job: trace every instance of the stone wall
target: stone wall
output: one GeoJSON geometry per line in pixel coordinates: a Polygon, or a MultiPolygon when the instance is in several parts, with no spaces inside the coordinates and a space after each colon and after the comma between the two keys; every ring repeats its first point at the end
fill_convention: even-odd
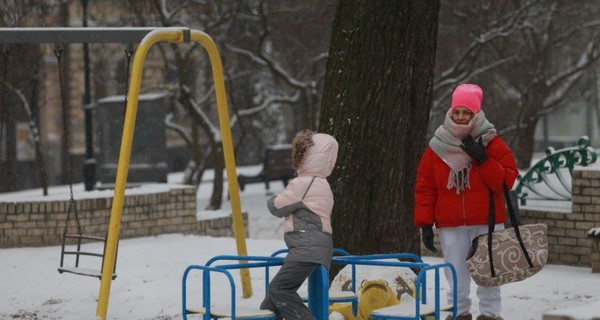
{"type": "MultiPolygon", "coordinates": [[[[196,187],[176,187],[162,192],[126,195],[121,220],[120,239],[156,235],[168,233],[178,233],[217,236],[233,236],[232,221],[230,216],[217,217],[198,220],[196,216],[196,187]]],[[[60,200],[50,201],[37,201],[0,202],[0,248],[44,246],[57,245],[61,243],[61,237],[66,224],[69,201],[60,200]]],[[[103,236],[107,233],[112,205],[112,196],[92,199],[80,199],[76,201],[78,215],[84,234],[88,235],[103,236]]],[[[76,222],[73,216],[69,221],[68,233],[77,233],[76,222]]],[[[244,224],[247,225],[247,214],[244,214],[244,224]]]]}
{"type": "Polygon", "coordinates": [[[565,265],[590,267],[592,254],[592,240],[586,235],[591,228],[600,227],[600,169],[580,167],[575,169],[572,174],[572,199],[570,212],[564,213],[538,209],[519,210],[523,223],[546,223],[548,227],[548,234],[549,250],[548,263],[565,265]]]}
{"type": "MultiPolygon", "coordinates": [[[[552,264],[591,267],[593,252],[593,239],[587,236],[588,231],[592,228],[600,227],[600,168],[576,167],[572,174],[572,201],[570,205],[570,210],[556,210],[557,206],[551,203],[547,204],[545,210],[542,206],[530,205],[519,209],[519,214],[522,224],[535,223],[544,223],[548,225],[548,232],[549,252],[548,263],[552,264]]],[[[436,234],[435,244],[439,251],[435,256],[442,256],[439,241],[436,234]]],[[[433,254],[422,245],[421,250],[424,255],[431,255],[433,254]]]]}

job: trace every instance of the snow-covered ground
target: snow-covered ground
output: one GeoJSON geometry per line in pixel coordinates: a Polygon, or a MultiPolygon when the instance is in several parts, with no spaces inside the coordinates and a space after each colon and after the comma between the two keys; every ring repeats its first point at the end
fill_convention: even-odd
{"type": "MultiPolygon", "coordinates": [[[[174,234],[124,240],[120,241],[117,268],[118,277],[112,283],[108,314],[108,319],[141,319],[164,320],[181,318],[181,279],[184,269],[191,264],[201,264],[213,256],[223,254],[237,254],[235,239],[174,234]]],[[[0,249],[0,319],[95,319],[99,283],[98,279],[67,274],[60,275],[56,270],[59,263],[60,247],[0,249]]],[[[590,268],[549,265],[538,274],[528,280],[503,286],[503,318],[509,320],[540,320],[543,314],[552,312],[557,315],[569,315],[577,319],[589,319],[600,316],[600,274],[592,274],[590,268]],[[588,306],[586,311],[580,306],[588,306]],[[561,311],[570,308],[576,309],[561,311]]],[[[241,193],[242,209],[249,212],[249,229],[250,237],[247,241],[248,253],[252,255],[267,255],[284,246],[280,220],[271,216],[266,210],[266,200],[270,195],[265,191],[264,184],[251,184],[241,193]]],[[[254,269],[251,274],[254,294],[250,299],[241,299],[241,290],[237,290],[240,304],[257,307],[264,296],[264,273],[254,269]]],[[[198,216],[202,218],[210,215],[204,211],[211,188],[208,183],[203,183],[198,192],[198,216]]],[[[227,299],[228,291],[225,286],[213,285],[214,297],[227,299]]],[[[270,191],[277,192],[283,188],[281,182],[272,182],[270,191]]],[[[441,262],[439,258],[425,257],[425,261],[433,263],[441,262]]],[[[198,300],[200,296],[190,288],[190,298],[198,300]]],[[[477,301],[474,301],[473,313],[477,315],[477,301]]],[[[172,175],[169,182],[177,182],[177,175],[172,175]]],[[[20,194],[10,194],[11,198],[18,199],[20,194]]],[[[225,202],[224,211],[229,211],[229,203],[225,202]]],[[[373,277],[377,274],[363,274],[362,277],[373,277]]],[[[239,170],[258,171],[256,167],[239,170]]],[[[6,200],[5,195],[0,195],[0,200],[6,200]]],[[[234,273],[235,277],[239,280],[239,273],[234,273]]]]}

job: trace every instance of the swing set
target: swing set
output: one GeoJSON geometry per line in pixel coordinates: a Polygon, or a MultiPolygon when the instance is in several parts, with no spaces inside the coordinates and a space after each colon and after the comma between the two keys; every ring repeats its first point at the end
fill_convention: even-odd
{"type": "MultiPolygon", "coordinates": [[[[106,235],[102,237],[91,235],[85,235],[81,225],[77,208],[77,203],[74,198],[73,191],[73,186],[72,169],[70,161],[70,157],[67,157],[67,176],[70,192],[70,196],[65,225],[62,235],[61,253],[60,264],[58,270],[61,274],[65,272],[80,275],[96,277],[101,280],[102,274],[102,270],[80,267],[80,256],[88,256],[104,258],[104,253],[106,250],[106,235]],[[101,242],[104,244],[102,253],[92,251],[84,250],[82,246],[89,241],[101,242]],[[75,218],[77,234],[69,233],[69,224],[72,215],[75,218]],[[65,258],[70,255],[75,255],[74,264],[72,267],[65,266],[65,258]],[[68,239],[72,239],[75,250],[71,251],[66,247],[71,241],[68,239]]],[[[66,91],[65,93],[62,71],[62,54],[64,50],[62,44],[55,46],[54,53],[57,59],[61,102],[62,106],[62,110],[67,110],[66,101],[66,91]]],[[[133,52],[133,47],[129,46],[125,51],[126,57],[126,79],[129,80],[131,63],[133,52]]],[[[112,279],[116,279],[116,260],[113,268],[112,279]]],[[[66,145],[66,149],[69,150],[69,139],[65,139],[66,145]]],[[[125,99],[123,109],[126,110],[127,104],[127,99],[125,99]]],[[[127,96],[128,90],[128,84],[126,88],[125,96],[127,96]]]]}
{"type": "MultiPolygon", "coordinates": [[[[125,116],[109,227],[105,237],[85,235],[80,222],[73,190],[70,163],[67,156],[68,180],[70,191],[69,209],[62,236],[61,258],[58,271],[99,278],[101,282],[96,313],[97,319],[106,319],[111,285],[115,278],[116,260],[125,189],[130,159],[144,60],[151,46],[159,42],[184,43],[196,42],[203,46],[208,54],[212,69],[227,177],[237,177],[236,170],[221,59],[215,43],[206,33],[181,27],[165,28],[68,28],[0,28],[0,43],[53,43],[57,44],[78,43],[139,43],[133,59],[125,103],[125,116]],[[102,257],[102,268],[98,271],[80,266],[80,260],[82,256],[102,257]],[[104,247],[102,254],[82,249],[87,241],[103,241],[104,247]],[[77,233],[73,234],[68,233],[71,216],[75,219],[77,233]],[[76,256],[74,266],[65,266],[65,257],[70,255],[76,256]],[[66,248],[67,242],[75,242],[73,251],[66,248]]],[[[238,256],[247,256],[244,227],[237,179],[227,179],[238,256]]],[[[244,297],[252,296],[249,270],[240,269],[244,297]]],[[[57,46],[55,52],[59,66],[59,76],[61,92],[61,101],[65,110],[66,99],[61,70],[61,47],[57,46]]]]}
{"type": "MultiPolygon", "coordinates": [[[[74,198],[73,187],[72,168],[69,155],[66,157],[67,171],[67,177],[70,194],[69,202],[65,224],[62,235],[60,264],[58,270],[61,274],[65,272],[79,275],[95,277],[101,280],[102,276],[102,269],[99,270],[80,266],[80,257],[84,256],[101,257],[103,267],[104,254],[106,250],[106,235],[102,237],[98,236],[84,234],[80,221],[77,207],[77,203],[74,198]],[[104,243],[102,253],[95,252],[90,250],[84,250],[84,246],[88,241],[104,243]],[[75,220],[77,233],[69,233],[70,222],[73,216],[75,220]],[[66,266],[65,262],[65,258],[71,255],[75,256],[73,266],[66,266]],[[73,251],[68,249],[74,247],[73,251]]],[[[67,110],[65,85],[63,81],[64,77],[63,75],[62,56],[64,49],[62,44],[56,44],[54,51],[57,61],[61,102],[62,106],[62,110],[67,110]]],[[[129,69],[133,50],[131,47],[125,50],[127,61],[127,81],[129,78],[129,69]]],[[[116,279],[116,260],[113,268],[112,279],[116,279]]],[[[66,149],[70,150],[68,137],[66,140],[66,149]]],[[[64,135],[69,135],[65,129],[64,135]]],[[[124,109],[127,102],[125,99],[124,109]]],[[[126,96],[128,90],[126,88],[126,96]]]]}

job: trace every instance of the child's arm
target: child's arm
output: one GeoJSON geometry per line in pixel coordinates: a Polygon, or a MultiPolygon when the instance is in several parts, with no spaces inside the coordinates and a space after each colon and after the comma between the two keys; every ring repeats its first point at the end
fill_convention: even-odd
{"type": "Polygon", "coordinates": [[[302,179],[296,178],[291,180],[284,190],[269,199],[267,203],[268,208],[272,215],[279,217],[287,216],[299,208],[303,207],[302,196],[307,187],[307,182],[302,179]]]}
{"type": "Polygon", "coordinates": [[[272,196],[267,202],[267,206],[271,214],[277,217],[284,217],[290,214],[296,210],[300,208],[304,207],[304,205],[301,201],[293,203],[289,205],[279,208],[278,209],[275,205],[275,200],[276,196],[272,196]]]}

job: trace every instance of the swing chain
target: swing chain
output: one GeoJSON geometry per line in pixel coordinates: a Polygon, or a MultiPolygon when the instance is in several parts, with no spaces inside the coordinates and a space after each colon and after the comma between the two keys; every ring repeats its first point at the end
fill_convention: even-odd
{"type": "MultiPolygon", "coordinates": [[[[128,67],[129,67],[132,55],[133,55],[134,50],[133,45],[130,44],[126,49],[124,49],[127,59],[127,63],[128,67]]],[[[126,69],[129,70],[129,69],[130,68],[126,69]]]]}
{"type": "MultiPolygon", "coordinates": [[[[67,169],[67,176],[70,192],[70,198],[67,212],[67,216],[64,229],[63,230],[63,236],[68,233],[70,218],[71,220],[71,215],[74,215],[76,223],[78,234],[82,236],[83,232],[78,215],[77,204],[74,198],[73,185],[73,181],[71,164],[70,157],[69,137],[66,137],[65,141],[66,143],[67,155],[66,159],[67,169]]],[[[59,45],[55,45],[54,53],[57,59],[58,67],[59,84],[60,90],[61,103],[63,107],[62,109],[66,111],[66,103],[65,98],[66,94],[65,92],[63,80],[62,59],[62,55],[64,51],[63,45],[57,44],[59,45]]],[[[64,125],[67,126],[66,122],[64,125]]]]}
{"type": "Polygon", "coordinates": [[[124,49],[126,57],[126,68],[125,89],[124,99],[123,114],[123,121],[124,121],[127,108],[128,98],[129,86],[130,70],[131,62],[134,50],[133,45],[130,44],[126,49],[124,49]]]}

